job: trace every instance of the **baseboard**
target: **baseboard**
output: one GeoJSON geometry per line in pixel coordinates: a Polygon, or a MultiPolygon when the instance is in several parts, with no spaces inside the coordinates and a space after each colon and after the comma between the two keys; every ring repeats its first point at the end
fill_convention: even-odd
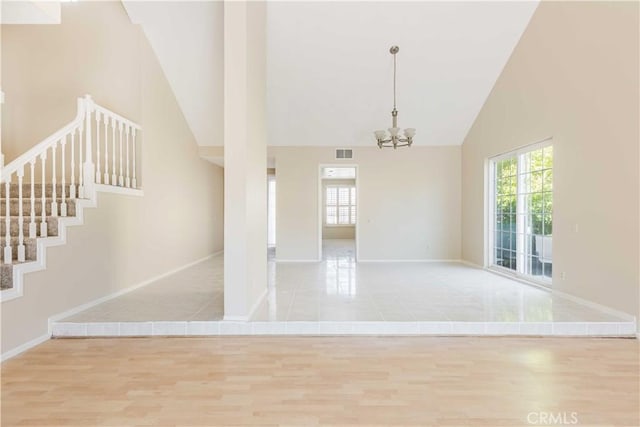
{"type": "Polygon", "coordinates": [[[46,341],[51,338],[51,333],[46,334],[42,335],[4,353],[0,357],[0,363],[5,361],[18,355],[46,341]]]}
{"type": "Polygon", "coordinates": [[[266,287],[260,296],[255,302],[251,308],[249,314],[248,318],[251,319],[260,305],[265,299],[266,298],[268,293],[268,289],[266,287]]]}
{"type": "Polygon", "coordinates": [[[604,305],[588,300],[576,296],[556,289],[551,289],[551,293],[552,292],[562,297],[572,301],[603,312],[613,316],[616,316],[626,320],[636,322],[636,317],[628,313],[620,311],[604,305]]]}
{"type": "Polygon", "coordinates": [[[251,320],[255,312],[266,297],[268,293],[268,289],[266,287],[264,290],[254,303],[249,311],[249,313],[247,316],[243,316],[223,315],[223,321],[247,322],[251,320]]]}
{"type": "Polygon", "coordinates": [[[617,310],[609,307],[556,289],[551,286],[546,286],[537,282],[529,281],[523,278],[504,273],[489,268],[477,267],[493,274],[531,286],[550,292],[569,300],[616,317],[630,321],[636,322],[636,317],[628,313],[617,310]]]}
{"type": "Polygon", "coordinates": [[[115,298],[126,294],[174,274],[219,255],[223,252],[219,251],[179,267],[173,269],[161,274],[126,288],[81,305],[66,311],[50,317],[48,326],[49,334],[51,331],[51,324],[56,321],[73,315],[115,298]]]}
{"type": "Polygon", "coordinates": [[[95,184],[95,188],[97,192],[110,193],[140,197],[144,196],[144,193],[142,189],[137,189],[117,186],[111,185],[99,184],[95,184]]]}
{"type": "Polygon", "coordinates": [[[461,259],[460,258],[459,262],[470,267],[481,269],[484,269],[484,266],[477,264],[467,260],[461,259]]]}
{"type": "Polygon", "coordinates": [[[84,209],[97,207],[97,196],[96,199],[76,199],[76,216],[72,217],[58,217],[58,236],[42,237],[36,239],[36,247],[37,254],[36,261],[13,265],[13,288],[0,292],[0,302],[5,302],[23,296],[24,275],[31,272],[40,271],[46,269],[47,261],[46,256],[48,247],[60,246],[67,243],[67,227],[82,225],[84,224],[84,209]]]}
{"type": "Polygon", "coordinates": [[[280,263],[310,263],[312,262],[314,263],[321,262],[317,259],[274,259],[275,262],[280,263]]]}

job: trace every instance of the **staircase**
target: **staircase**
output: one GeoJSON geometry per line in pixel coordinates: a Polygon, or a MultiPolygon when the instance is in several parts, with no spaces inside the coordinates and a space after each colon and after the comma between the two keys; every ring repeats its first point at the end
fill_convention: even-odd
{"type": "MultiPolygon", "coordinates": [[[[18,184],[11,184],[9,194],[9,216],[5,216],[7,200],[5,186],[0,189],[0,210],[3,214],[0,218],[0,233],[2,237],[3,247],[6,247],[6,236],[9,235],[12,258],[10,263],[6,263],[3,258],[0,267],[0,290],[8,289],[13,287],[13,266],[20,263],[37,261],[37,237],[57,237],[63,200],[60,196],[55,199],[57,206],[56,213],[52,216],[53,188],[52,184],[46,184],[45,189],[45,215],[42,217],[42,186],[36,186],[34,194],[36,199],[34,204],[35,218],[33,226],[29,218],[24,217],[20,220],[19,209],[20,200],[18,184]],[[23,242],[25,254],[25,259],[21,261],[18,260],[20,242],[20,221],[22,226],[23,242]],[[30,237],[29,228],[35,228],[35,237],[30,237]],[[43,235],[42,221],[46,224],[47,235],[43,235]],[[9,233],[7,233],[7,224],[9,224],[9,233]]],[[[32,203],[30,199],[31,191],[31,184],[23,184],[22,212],[30,212],[32,203]]],[[[76,200],[67,200],[67,217],[76,217],[76,200]]],[[[56,194],[62,194],[62,187],[58,184],[56,194]]],[[[67,195],[70,189],[66,187],[67,195]]]]}
{"type": "Polygon", "coordinates": [[[46,247],[66,243],[66,226],[82,224],[82,212],[84,207],[96,207],[96,193],[102,191],[138,190],[140,144],[135,143],[141,127],[109,110],[94,103],[90,96],[78,99],[78,111],[75,119],[64,127],[7,165],[2,169],[0,185],[0,245],[2,249],[0,260],[0,299],[5,301],[22,295],[22,276],[26,273],[46,268],[46,247]]]}

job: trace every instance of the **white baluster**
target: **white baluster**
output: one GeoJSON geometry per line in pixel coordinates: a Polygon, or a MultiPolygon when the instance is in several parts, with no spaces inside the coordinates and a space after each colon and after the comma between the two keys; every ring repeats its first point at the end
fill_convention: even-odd
{"type": "Polygon", "coordinates": [[[35,211],[35,166],[37,158],[34,158],[30,163],[31,178],[30,187],[30,204],[31,208],[30,212],[29,235],[30,238],[36,238],[37,230],[36,232],[35,211]]]}
{"type": "Polygon", "coordinates": [[[6,228],[5,233],[4,261],[5,264],[12,264],[12,249],[11,244],[10,225],[10,188],[11,176],[9,176],[5,183],[5,224],[6,228]]]}
{"type": "Polygon", "coordinates": [[[62,186],[61,203],[60,210],[61,208],[61,216],[66,218],[67,214],[66,191],[66,172],[65,155],[67,139],[66,134],[61,141],[61,149],[62,163],[61,161],[62,169],[61,182],[62,186]]]}
{"type": "Polygon", "coordinates": [[[42,176],[41,189],[41,213],[40,236],[43,237],[47,237],[48,232],[47,228],[46,215],[46,172],[45,170],[47,155],[46,151],[40,155],[41,163],[42,176]]]}
{"type": "Polygon", "coordinates": [[[79,162],[79,166],[78,189],[78,197],[82,199],[86,198],[85,197],[84,178],[84,169],[83,154],[84,150],[83,137],[84,129],[82,125],[78,128],[79,162]]]}
{"type": "Polygon", "coordinates": [[[95,182],[100,185],[102,178],[101,170],[100,149],[100,112],[96,111],[95,113],[96,129],[96,173],[95,182]]]}
{"type": "Polygon", "coordinates": [[[94,109],[94,104],[90,96],[86,95],[84,99],[85,117],[85,142],[84,140],[85,154],[83,171],[84,179],[84,189],[85,197],[89,199],[93,199],[95,195],[95,165],[93,162],[92,131],[91,114],[94,109]]]}
{"type": "Polygon", "coordinates": [[[74,129],[71,134],[71,172],[70,177],[71,181],[69,189],[69,198],[73,201],[76,197],[75,174],[75,134],[76,130],[74,129]]]}
{"type": "Polygon", "coordinates": [[[111,185],[117,185],[116,168],[116,139],[115,122],[115,118],[111,118],[112,138],[112,166],[111,185]]]}
{"type": "Polygon", "coordinates": [[[104,136],[104,176],[103,180],[104,184],[109,184],[109,173],[108,150],[108,130],[109,118],[107,114],[103,114],[104,136]]]}
{"type": "Polygon", "coordinates": [[[130,126],[126,126],[126,179],[125,184],[126,182],[126,187],[131,187],[130,172],[129,148],[130,144],[129,142],[130,136],[131,127],[130,126]]]}
{"type": "MultiPolygon", "coordinates": [[[[51,182],[52,188],[51,216],[56,217],[58,216],[57,189],[56,188],[57,183],[56,170],[56,154],[57,142],[52,145],[52,178],[51,182]]],[[[43,210],[45,210],[45,206],[43,203],[43,210]]]]}
{"type": "Polygon", "coordinates": [[[133,188],[137,188],[136,169],[136,130],[137,129],[133,128],[132,133],[132,141],[133,163],[133,173],[132,184],[133,188]]]}
{"type": "Polygon", "coordinates": [[[24,240],[24,234],[23,227],[24,223],[23,206],[23,187],[24,168],[23,166],[18,169],[17,173],[18,177],[18,245],[17,249],[18,255],[18,262],[24,262],[26,258],[24,240]]]}
{"type": "Polygon", "coordinates": [[[119,187],[124,185],[123,170],[123,123],[119,121],[119,159],[120,167],[118,183],[119,187]]]}

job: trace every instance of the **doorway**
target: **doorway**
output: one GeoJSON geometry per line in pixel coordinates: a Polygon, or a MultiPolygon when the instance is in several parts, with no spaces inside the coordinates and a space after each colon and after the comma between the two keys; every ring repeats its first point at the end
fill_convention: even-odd
{"type": "Polygon", "coordinates": [[[272,260],[275,259],[276,236],[276,178],[274,170],[268,170],[267,177],[267,246],[268,260],[272,260]]]}
{"type": "Polygon", "coordinates": [[[358,205],[358,194],[357,165],[320,165],[319,176],[319,261],[336,258],[357,260],[357,251],[358,205]]]}

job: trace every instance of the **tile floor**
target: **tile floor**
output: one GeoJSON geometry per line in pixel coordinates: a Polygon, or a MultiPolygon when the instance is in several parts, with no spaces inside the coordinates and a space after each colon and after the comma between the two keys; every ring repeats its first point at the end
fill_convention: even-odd
{"type": "MultiPolygon", "coordinates": [[[[252,318],[253,325],[234,325],[224,322],[212,329],[202,324],[193,331],[206,329],[212,333],[271,333],[286,332],[286,326],[274,323],[289,322],[291,331],[370,333],[401,330],[407,333],[524,334],[611,335],[635,333],[635,324],[619,317],[582,305],[542,289],[520,283],[486,271],[456,263],[356,263],[353,241],[324,241],[324,260],[320,263],[277,263],[269,261],[268,295],[252,318]]],[[[118,334],[113,333],[118,322],[155,322],[155,326],[124,325],[145,335],[148,328],[155,334],[189,334],[188,322],[221,321],[223,316],[223,257],[218,256],[149,285],[62,320],[60,324],[76,324],[73,332],[70,328],[56,328],[61,335],[92,335],[90,331],[108,331],[96,335],[126,335],[119,326],[118,334]],[[171,327],[170,322],[179,322],[171,327]]]]}

